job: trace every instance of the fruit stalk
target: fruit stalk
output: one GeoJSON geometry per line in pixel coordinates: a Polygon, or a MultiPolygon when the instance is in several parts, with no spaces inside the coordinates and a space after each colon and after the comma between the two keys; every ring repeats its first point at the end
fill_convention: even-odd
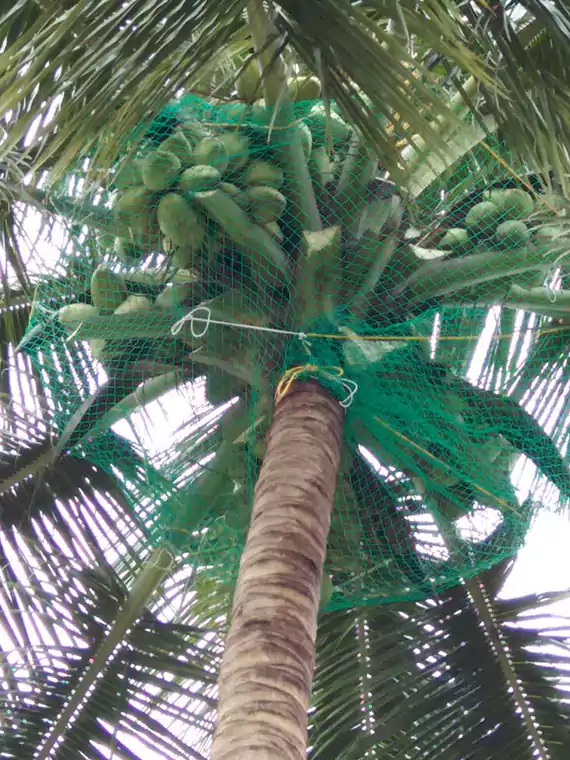
{"type": "Polygon", "coordinates": [[[277,55],[277,31],[271,21],[261,0],[249,0],[247,6],[248,20],[261,74],[266,105],[276,108],[275,127],[280,130],[281,156],[281,164],[287,168],[288,179],[286,192],[292,203],[294,214],[301,229],[312,231],[320,230],[322,225],[307,161],[304,150],[300,127],[294,123],[295,116],[288,94],[286,69],[281,55],[277,55]]]}
{"type": "Polygon", "coordinates": [[[359,222],[362,212],[368,201],[367,194],[367,189],[376,172],[378,165],[378,161],[368,148],[360,136],[355,133],[352,138],[339,180],[335,195],[338,199],[338,208],[337,215],[339,223],[354,232],[358,229],[359,222]]]}

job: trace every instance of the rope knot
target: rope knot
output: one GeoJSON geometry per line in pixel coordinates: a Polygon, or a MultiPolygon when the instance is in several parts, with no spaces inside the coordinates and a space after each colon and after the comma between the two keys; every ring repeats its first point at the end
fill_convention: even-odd
{"type": "Polygon", "coordinates": [[[311,364],[293,366],[284,372],[277,386],[275,393],[276,402],[281,400],[289,391],[294,381],[299,379],[302,375],[311,375],[322,376],[326,379],[338,382],[345,391],[347,395],[339,401],[340,406],[346,409],[351,405],[358,390],[358,384],[354,381],[344,377],[344,370],[341,366],[321,367],[311,364]]]}

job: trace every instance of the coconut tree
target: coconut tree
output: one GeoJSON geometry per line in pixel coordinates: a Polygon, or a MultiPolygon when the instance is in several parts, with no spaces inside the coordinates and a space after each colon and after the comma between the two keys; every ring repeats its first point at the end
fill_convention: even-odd
{"type": "MultiPolygon", "coordinates": [[[[407,140],[413,152],[412,166],[406,175],[398,156],[390,146],[394,143],[390,131],[382,128],[383,121],[376,115],[379,108],[389,115],[398,112],[397,123],[403,136],[420,131],[429,147],[442,148],[442,137],[449,139],[455,127],[447,111],[448,124],[441,113],[441,100],[425,82],[409,75],[409,69],[398,62],[386,86],[383,81],[382,94],[378,84],[366,78],[354,63],[353,52],[357,45],[365,51],[368,64],[381,66],[382,61],[404,61],[412,57],[401,39],[407,43],[420,26],[422,39],[429,44],[437,37],[443,59],[459,61],[463,71],[478,75],[489,114],[483,111],[484,124],[492,132],[499,125],[506,135],[514,124],[513,109],[505,111],[505,100],[489,97],[488,88],[492,85],[483,61],[472,52],[479,45],[496,59],[504,60],[505,84],[511,83],[514,43],[504,40],[504,25],[497,29],[495,13],[490,19],[483,10],[475,21],[483,23],[485,34],[475,40],[470,12],[465,19],[454,8],[442,8],[437,3],[420,13],[411,5],[402,10],[405,25],[390,30],[382,22],[383,11],[373,4],[355,8],[348,4],[341,9],[336,4],[322,4],[330,22],[330,42],[319,43],[318,56],[308,44],[316,20],[294,4],[279,4],[275,18],[269,19],[261,4],[236,4],[235,15],[230,14],[221,22],[218,11],[200,11],[202,16],[187,12],[197,39],[196,58],[189,67],[190,76],[203,68],[209,48],[215,41],[233,52],[245,52],[247,60],[248,41],[242,42],[244,20],[250,24],[254,52],[264,73],[259,85],[264,90],[265,106],[257,105],[267,122],[257,126],[268,136],[281,129],[277,163],[287,168],[287,199],[294,211],[300,233],[293,258],[282,255],[279,244],[267,229],[259,233],[259,222],[272,224],[281,214],[274,215],[283,195],[278,190],[263,197],[255,189],[259,182],[246,182],[248,211],[253,225],[227,190],[186,187],[185,190],[203,209],[209,224],[208,241],[221,231],[225,234],[230,226],[227,212],[234,220],[242,221],[242,231],[234,232],[238,247],[248,254],[251,277],[252,263],[264,266],[273,291],[281,287],[289,292],[275,302],[283,309],[278,320],[289,332],[304,333],[317,316],[327,314],[327,302],[332,298],[336,307],[353,307],[363,322],[362,300],[370,301],[379,324],[392,327],[429,306],[443,306],[450,293],[460,292],[460,303],[471,300],[480,306],[506,299],[508,306],[533,308],[537,313],[557,317],[560,306],[556,310],[550,305],[549,291],[541,288],[545,271],[553,268],[561,254],[559,244],[519,246],[517,256],[498,262],[492,252],[461,250],[470,248],[469,240],[458,241],[448,233],[446,243],[442,225],[420,225],[420,246],[400,238],[411,224],[402,225],[402,206],[392,191],[372,205],[367,194],[377,172],[376,163],[380,155],[383,164],[390,169],[391,177],[405,180],[415,193],[433,191],[433,178],[422,179],[426,166],[420,165],[420,176],[411,174],[424,147],[417,138],[407,140]],[[284,70],[288,51],[279,50],[279,38],[274,32],[284,33],[300,60],[322,74],[322,84],[344,110],[356,128],[351,144],[344,145],[343,169],[330,200],[334,210],[326,210],[329,196],[319,185],[326,185],[326,165],[307,165],[303,144],[303,130],[299,124],[291,124],[284,70]],[[366,216],[364,230],[369,239],[376,237],[375,245],[360,246],[373,252],[370,261],[362,257],[361,270],[346,274],[351,264],[351,251],[358,270],[359,258],[350,245],[357,245],[363,236],[353,223],[366,216]],[[512,283],[514,274],[538,272],[537,289],[520,292],[512,283]],[[324,274],[340,266],[352,291],[340,288],[340,296],[324,274]],[[432,255],[426,264],[425,239],[442,250],[455,249],[453,256],[432,255]],[[355,22],[350,29],[355,37],[348,41],[344,27],[345,14],[350,13],[355,22]],[[390,279],[392,285],[378,289],[381,276],[390,279]],[[291,305],[302,318],[300,325],[288,311],[291,305]],[[387,296],[382,308],[377,304],[380,292],[387,296]],[[432,107],[418,108],[418,97],[432,107]],[[495,286],[479,288],[491,281],[495,286]],[[268,217],[270,204],[273,218],[268,217]]],[[[318,589],[323,566],[327,534],[340,459],[342,412],[329,390],[340,392],[334,373],[326,373],[325,384],[321,370],[311,383],[298,383],[291,372],[282,383],[255,496],[254,517],[242,563],[243,570],[235,601],[225,665],[221,678],[220,728],[214,750],[222,756],[238,747],[251,757],[251,735],[260,736],[259,751],[275,748],[275,741],[284,757],[302,754],[305,746],[304,726],[312,673],[312,648],[316,627],[318,589]],[[258,702],[259,689],[282,682],[282,673],[291,676],[283,689],[267,688],[263,708],[254,717],[257,721],[263,715],[270,725],[272,711],[269,701],[276,694],[283,708],[286,700],[287,708],[282,710],[288,717],[274,732],[252,731],[252,725],[243,718],[250,713],[232,678],[242,680],[240,660],[247,665],[245,675],[259,685],[255,694],[250,683],[246,694],[258,702]],[[271,670],[260,660],[257,669],[251,663],[252,652],[268,657],[260,642],[272,649],[271,670]],[[239,693],[241,711],[230,709],[231,701],[239,693]],[[281,548],[278,555],[276,545],[271,543],[272,535],[281,548]],[[284,660],[280,665],[276,653],[282,653],[284,660]],[[270,633],[276,636],[271,644],[270,633]]],[[[246,305],[240,311],[238,298],[212,304],[212,293],[203,291],[192,278],[179,284],[192,292],[163,319],[158,316],[145,323],[139,315],[135,319],[120,307],[126,295],[132,299],[145,297],[140,295],[142,271],[120,281],[109,270],[98,269],[95,280],[90,279],[88,300],[92,302],[84,305],[102,309],[101,313],[68,309],[57,317],[66,327],[70,327],[74,338],[92,340],[92,349],[99,351],[111,377],[103,393],[97,393],[87,403],[79,416],[75,415],[65,430],[56,452],[61,453],[93,432],[93,425],[108,422],[104,416],[121,399],[128,398],[148,372],[167,366],[172,379],[200,374],[212,366],[225,372],[235,385],[221,389],[222,401],[236,392],[244,394],[243,386],[258,383],[261,399],[278,380],[274,370],[283,368],[283,345],[271,346],[276,352],[271,363],[269,351],[262,363],[263,371],[247,365],[251,357],[224,356],[220,342],[229,334],[213,330],[212,317],[277,330],[274,319],[268,325],[257,311],[246,305]],[[173,316],[187,317],[188,306],[207,302],[210,322],[207,339],[213,342],[210,349],[191,359],[192,369],[188,368],[188,360],[178,353],[179,346],[170,346],[171,353],[140,355],[134,370],[130,361],[128,371],[118,372],[118,367],[125,364],[124,351],[112,355],[112,335],[121,341],[155,340],[173,325],[173,316]],[[107,276],[107,288],[93,286],[107,276]],[[115,316],[103,313],[117,307],[115,316]],[[106,346],[94,341],[108,340],[106,346]]],[[[388,358],[388,365],[382,364],[381,371],[404,392],[403,398],[414,389],[407,387],[403,370],[411,361],[439,393],[451,385],[449,398],[461,396],[466,407],[461,410],[473,418],[472,427],[492,427],[505,438],[506,431],[496,416],[484,416],[485,401],[464,386],[448,382],[449,378],[441,369],[408,352],[388,358]]],[[[358,428],[353,431],[354,440],[371,448],[383,463],[399,468],[407,477],[407,483],[427,474],[428,485],[442,481],[442,455],[429,452],[418,458],[417,451],[380,448],[374,431],[358,428]]],[[[563,492],[566,488],[566,472],[559,457],[530,419],[513,406],[501,405],[501,414],[508,412],[518,415],[521,425],[514,434],[514,446],[525,452],[563,492]]],[[[134,225],[124,206],[116,206],[112,224],[101,207],[78,209],[74,199],[71,208],[67,199],[67,214],[83,225],[86,222],[118,234],[120,240],[127,241],[134,225]]],[[[62,131],[37,143],[34,160],[37,169],[49,167],[53,180],[78,152],[73,143],[63,139],[62,131]]],[[[371,377],[365,370],[382,360],[381,352],[371,359],[357,332],[351,331],[351,356],[335,361],[332,366],[343,369],[345,363],[356,365],[361,390],[378,376],[375,370],[371,377]]],[[[529,153],[529,161],[539,159],[541,167],[549,162],[557,166],[563,165],[565,158],[555,139],[564,135],[564,124],[555,123],[548,133],[550,142],[538,141],[539,151],[529,153]]],[[[159,221],[176,248],[167,252],[179,263],[184,258],[182,269],[191,268],[186,241],[175,239],[178,230],[185,229],[185,235],[204,235],[178,221],[168,227],[164,210],[159,221]]],[[[346,122],[339,115],[316,112],[311,118],[318,131],[322,123],[322,144],[315,147],[326,148],[329,139],[335,140],[334,128],[346,129],[346,122]]],[[[265,406],[254,410],[247,406],[232,415],[239,429],[233,428],[230,438],[232,444],[244,433],[244,418],[255,423],[272,411],[265,406]]],[[[97,165],[106,155],[110,162],[123,114],[107,120],[109,137],[97,143],[97,165]]],[[[10,125],[9,148],[18,144],[18,130],[25,132],[31,112],[26,97],[34,98],[31,88],[27,94],[18,93],[23,111],[18,116],[18,126],[10,125]]],[[[137,45],[135,38],[150,21],[146,17],[142,25],[136,21],[136,8],[129,9],[135,21],[127,16],[109,21],[107,27],[135,24],[128,45],[137,45]]],[[[178,324],[184,342],[196,351],[196,315],[178,324]]],[[[147,160],[144,178],[148,190],[160,192],[158,184],[164,184],[165,167],[159,165],[152,178],[147,160]]],[[[507,497],[501,497],[503,502],[509,504],[507,480],[495,479],[474,483],[485,490],[507,492],[507,497]]],[[[203,479],[196,480],[197,503],[208,501],[217,490],[203,479]]],[[[449,499],[460,511],[470,511],[477,495],[472,492],[465,498],[456,494],[449,499]]],[[[40,191],[28,191],[30,201],[44,201],[62,213],[66,212],[65,199],[59,205],[40,191]]],[[[22,42],[14,43],[13,59],[18,62],[7,77],[24,64],[29,51],[22,42]]],[[[35,32],[34,23],[49,30],[50,24],[60,24],[59,19],[35,17],[35,10],[25,20],[35,32]]],[[[77,131],[77,147],[80,137],[85,137],[82,148],[88,143],[88,136],[96,134],[99,112],[92,122],[77,131]]],[[[200,167],[211,166],[204,154],[203,140],[213,139],[211,135],[193,135],[195,152],[200,144],[200,167]]],[[[341,472],[349,487],[355,468],[363,468],[360,457],[352,458],[341,472]]],[[[222,272],[225,290],[239,291],[243,284],[231,272],[222,272]]],[[[507,216],[506,206],[518,198],[518,204],[529,204],[521,195],[500,195],[501,213],[507,216]]],[[[482,208],[474,215],[468,225],[479,229],[483,241],[486,222],[481,221],[482,208]]],[[[437,504],[435,511],[449,519],[449,507],[442,507],[433,491],[423,494],[437,504]]],[[[560,30],[543,23],[549,43],[560,41],[560,30]]],[[[94,92],[94,80],[101,93],[107,93],[102,74],[84,84],[94,92]]],[[[520,82],[529,68],[530,55],[518,60],[520,82]]],[[[525,82],[521,102],[531,96],[538,81],[525,82]]],[[[98,19],[104,20],[106,10],[91,9],[93,29],[98,19]]],[[[498,248],[502,245],[496,223],[486,238],[495,237],[498,248]]],[[[466,148],[452,148],[460,152],[451,160],[448,154],[446,167],[453,169],[457,158],[466,148]]],[[[155,124],[150,143],[169,125],[155,124]]],[[[74,9],[63,15],[70,27],[77,19],[74,9]]],[[[408,333],[398,335],[396,350],[401,348],[400,343],[415,336],[408,333]]],[[[473,80],[465,80],[462,95],[469,96],[473,80]]],[[[379,185],[382,193],[392,186],[382,176],[379,185]]],[[[310,361],[300,365],[309,375],[315,375],[310,361]]],[[[498,194],[484,202],[499,209],[498,194]]],[[[382,489],[372,474],[377,503],[382,489]]],[[[272,182],[281,182],[264,176],[261,185],[267,189],[272,182]]],[[[60,118],[69,104],[63,91],[60,118]]],[[[336,323],[329,328],[335,335],[345,335],[336,323]]],[[[357,482],[368,482],[366,473],[355,475],[357,482]]],[[[125,254],[139,253],[143,240],[125,254]]],[[[119,104],[122,94],[104,104],[108,115],[108,102],[119,104]]],[[[75,93],[69,99],[72,108],[80,101],[75,93]]],[[[459,443],[462,426],[452,428],[459,443]]],[[[120,185],[111,163],[109,174],[120,185]]],[[[526,235],[528,228],[518,227],[518,235],[526,235]]],[[[32,335],[33,340],[41,333],[41,319],[36,324],[40,331],[32,335]]],[[[73,396],[64,400],[68,408],[73,405],[73,396]]],[[[237,450],[231,447],[229,459],[235,459],[237,450]]],[[[454,541],[453,531],[447,531],[447,541],[454,541]]],[[[170,167],[181,168],[178,156],[170,167]]],[[[322,159],[328,158],[326,151],[314,154],[322,159]]],[[[490,460],[478,461],[482,471],[490,460]]],[[[12,179],[6,187],[16,193],[12,179]]],[[[536,133],[546,135],[543,123],[536,133]]],[[[192,219],[192,208],[182,210],[192,219]]],[[[516,210],[516,217],[531,211],[516,210]]],[[[134,83],[135,62],[130,63],[134,83]]],[[[354,323],[340,325],[349,331],[354,323]]],[[[152,66],[160,70],[155,56],[152,66]]],[[[564,81],[564,71],[559,72],[559,80],[564,81]]],[[[35,64],[40,67],[43,51],[35,64]]],[[[451,182],[453,191],[461,183],[451,182]]],[[[452,229],[463,229],[457,221],[452,229]]],[[[446,525],[438,526],[443,536],[446,525]]],[[[435,172],[429,163],[427,174],[435,172]]],[[[507,224],[521,219],[507,218],[507,224]]],[[[196,181],[196,172],[187,181],[196,181]]],[[[528,34],[525,24],[519,30],[528,34]]],[[[84,82],[78,81],[79,92],[84,82]]],[[[138,56],[142,46],[135,49],[138,56]]],[[[438,180],[441,170],[435,171],[438,180]]]]}

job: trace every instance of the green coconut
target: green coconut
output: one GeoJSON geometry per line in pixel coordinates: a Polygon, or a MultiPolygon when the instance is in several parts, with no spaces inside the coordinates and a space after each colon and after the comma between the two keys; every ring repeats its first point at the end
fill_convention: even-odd
{"type": "Polygon", "coordinates": [[[506,192],[503,203],[499,205],[499,209],[507,220],[523,220],[528,218],[532,213],[534,209],[534,202],[530,194],[520,189],[514,189],[506,192]]]}
{"type": "Polygon", "coordinates": [[[218,134],[217,138],[224,146],[228,158],[227,173],[232,174],[245,166],[249,160],[249,153],[250,141],[247,136],[234,132],[226,132],[218,134]]]}
{"type": "Polygon", "coordinates": [[[194,150],[193,159],[195,165],[208,165],[213,166],[222,174],[226,171],[229,161],[227,150],[223,142],[217,138],[210,138],[209,137],[200,141],[196,146],[194,150]]]}
{"type": "Polygon", "coordinates": [[[162,232],[174,245],[197,250],[202,244],[204,236],[204,223],[200,216],[187,200],[177,193],[171,192],[165,195],[159,203],[157,210],[158,223],[162,232]]]}
{"type": "Polygon", "coordinates": [[[249,205],[249,212],[252,219],[260,224],[266,224],[277,221],[284,211],[287,203],[285,196],[273,187],[259,186],[255,186],[250,188],[245,192],[249,205]]]}
{"type": "Polygon", "coordinates": [[[138,217],[149,217],[152,207],[152,193],[143,185],[128,188],[116,195],[113,204],[113,213],[117,220],[123,222],[130,224],[135,223],[138,217]]]}
{"type": "Polygon", "coordinates": [[[277,165],[264,161],[255,161],[250,164],[245,171],[243,177],[244,184],[251,186],[266,186],[278,189],[282,186],[284,179],[283,171],[277,165]]]}
{"type": "Polygon", "coordinates": [[[351,129],[338,114],[331,110],[330,114],[328,117],[324,105],[320,104],[313,107],[307,116],[306,123],[312,134],[313,142],[318,145],[326,145],[327,126],[328,126],[332,140],[334,146],[347,140],[351,133],[351,129]]]}
{"type": "Polygon", "coordinates": [[[439,243],[439,247],[444,250],[459,251],[466,250],[473,243],[467,230],[462,228],[449,228],[439,243]]]}
{"type": "Polygon", "coordinates": [[[563,217],[567,216],[570,208],[568,201],[564,197],[550,193],[544,193],[537,197],[536,202],[536,211],[540,212],[542,216],[550,218],[563,217]]]}
{"type": "Polygon", "coordinates": [[[239,99],[248,103],[252,103],[259,97],[262,92],[261,77],[258,65],[256,60],[251,60],[244,68],[237,79],[236,86],[239,99]]]}
{"type": "MultiPolygon", "coordinates": [[[[99,361],[103,362],[121,354],[124,349],[122,341],[118,340],[109,340],[101,338],[89,340],[90,349],[93,357],[99,361]]],[[[114,314],[121,315],[132,313],[150,311],[152,308],[152,301],[148,297],[140,295],[130,295],[115,309],[114,314]]]]}
{"type": "Polygon", "coordinates": [[[98,310],[94,305],[82,303],[73,303],[62,307],[58,312],[58,319],[60,323],[70,330],[74,330],[82,321],[98,315],[98,310]]]}
{"type": "Polygon", "coordinates": [[[191,141],[188,138],[180,129],[177,129],[161,143],[160,150],[170,153],[177,157],[181,163],[182,168],[193,165],[193,149],[191,141]]]}
{"type": "Polygon", "coordinates": [[[202,140],[210,136],[208,129],[204,126],[195,120],[195,114],[193,113],[188,115],[188,120],[185,120],[183,124],[178,129],[184,136],[190,145],[193,147],[202,140]]]}
{"type": "Polygon", "coordinates": [[[121,163],[113,180],[114,186],[118,189],[123,189],[142,184],[141,158],[127,158],[121,163]]]}
{"type": "Polygon", "coordinates": [[[143,252],[133,241],[125,238],[118,237],[114,239],[113,249],[116,256],[121,262],[128,265],[136,262],[141,259],[143,252]]]}
{"type": "Polygon", "coordinates": [[[317,100],[320,96],[321,92],[321,84],[319,78],[312,76],[299,76],[289,80],[288,87],[289,96],[292,100],[297,102],[317,100]]]}
{"type": "Polygon", "coordinates": [[[184,307],[188,298],[192,295],[195,285],[194,283],[169,283],[155,300],[154,305],[161,310],[170,311],[184,307]]]}
{"type": "Polygon", "coordinates": [[[117,195],[113,205],[113,214],[115,218],[124,228],[123,236],[143,246],[149,247],[154,243],[159,228],[156,220],[155,203],[152,192],[144,186],[129,187],[117,195]]]}
{"type": "Polygon", "coordinates": [[[91,278],[91,297],[94,306],[102,311],[107,311],[112,312],[124,302],[127,297],[127,289],[123,277],[104,266],[99,266],[94,271],[91,278]]]}
{"type": "Polygon", "coordinates": [[[228,182],[222,182],[220,185],[220,189],[225,193],[230,196],[235,198],[242,192],[239,187],[232,183],[228,182]]]}
{"type": "Polygon", "coordinates": [[[540,249],[551,249],[555,247],[560,248],[561,252],[564,245],[564,241],[566,236],[566,231],[565,227],[561,225],[543,224],[535,229],[532,233],[532,239],[535,245],[540,249]]]}
{"type": "Polygon", "coordinates": [[[153,303],[151,299],[146,296],[133,294],[128,296],[115,310],[114,314],[121,315],[137,312],[145,312],[151,310],[153,303]]]}
{"type": "Polygon", "coordinates": [[[246,103],[236,102],[232,102],[228,103],[222,103],[219,107],[219,111],[222,122],[232,124],[240,124],[244,122],[248,115],[250,106],[246,103]]]}
{"type": "Polygon", "coordinates": [[[503,247],[508,247],[517,248],[526,245],[530,237],[531,232],[525,223],[519,220],[510,220],[502,223],[498,226],[495,235],[495,241],[503,247]]]}
{"type": "Polygon", "coordinates": [[[201,191],[214,189],[220,184],[221,178],[221,174],[214,166],[206,165],[197,165],[183,171],[179,179],[178,186],[181,192],[190,194],[201,191]]]}
{"type": "Polygon", "coordinates": [[[160,191],[167,190],[176,180],[181,170],[182,166],[180,159],[174,154],[164,150],[160,149],[151,152],[145,156],[141,163],[142,177],[144,185],[150,190],[155,191],[160,191]]]}
{"type": "Polygon", "coordinates": [[[484,201],[477,204],[471,208],[465,218],[465,225],[472,234],[489,233],[494,231],[500,219],[501,214],[497,205],[490,201],[484,201]]]}
{"type": "Polygon", "coordinates": [[[487,199],[496,204],[503,220],[523,220],[528,218],[533,211],[534,207],[534,202],[530,194],[521,189],[491,189],[486,194],[487,199]]]}
{"type": "Polygon", "coordinates": [[[120,221],[130,222],[138,215],[147,214],[152,202],[152,193],[143,185],[128,188],[116,195],[113,206],[113,212],[116,218],[120,221]]]}

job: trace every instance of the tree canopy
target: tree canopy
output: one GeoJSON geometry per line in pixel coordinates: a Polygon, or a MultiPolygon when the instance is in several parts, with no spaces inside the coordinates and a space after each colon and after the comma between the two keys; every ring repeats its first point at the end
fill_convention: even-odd
{"type": "MultiPolygon", "coordinates": [[[[150,465],[167,480],[174,470],[164,451],[177,451],[176,470],[191,484],[195,463],[214,440],[220,412],[206,406],[202,376],[186,378],[168,396],[176,417],[165,423],[161,401],[137,411],[105,434],[109,449],[125,463],[121,470],[70,454],[56,422],[59,400],[37,365],[21,350],[37,285],[47,274],[68,281],[69,272],[56,272],[61,250],[78,242],[88,251],[76,210],[56,205],[46,188],[79,171],[84,155],[96,156],[111,172],[132,128],[152,120],[181,90],[231,100],[236,77],[252,59],[245,0],[226,2],[53,2],[46,6],[22,0],[1,13],[0,175],[2,239],[1,363],[2,443],[0,447],[3,715],[1,758],[34,753],[41,759],[56,747],[60,757],[142,757],[151,749],[166,758],[205,758],[215,713],[215,683],[232,591],[227,577],[201,574],[182,552],[158,594],[162,565],[144,588],[137,584],[146,560],[158,561],[149,532],[156,504],[143,500],[150,465]],[[149,457],[149,446],[160,438],[161,447],[149,457]]],[[[508,146],[508,167],[544,188],[564,199],[568,158],[566,50],[570,17],[565,3],[354,2],[270,2],[280,51],[292,67],[319,77],[325,104],[330,101],[379,158],[381,179],[397,182],[430,215],[456,209],[469,187],[486,188],[497,172],[496,145],[508,146]],[[433,202],[444,184],[448,193],[439,205],[433,202]]],[[[498,594],[513,563],[507,559],[476,578],[424,600],[327,612],[321,619],[310,738],[312,757],[450,758],[567,757],[568,725],[566,658],[567,624],[548,616],[547,606],[561,597],[555,593],[504,601],[498,594]]],[[[474,338],[454,347],[435,337],[435,355],[467,369],[478,349],[480,387],[505,386],[541,420],[546,419],[555,442],[563,449],[567,436],[566,334],[545,332],[528,345],[526,328],[565,318],[564,268],[558,267],[567,235],[565,216],[557,220],[554,280],[495,294],[477,292],[477,322],[463,314],[461,329],[474,338]],[[512,331],[506,347],[495,337],[512,331]]],[[[84,343],[77,341],[62,347],[58,366],[74,366],[76,388],[67,378],[69,398],[79,406],[101,378],[101,368],[84,343]]],[[[429,261],[427,282],[447,282],[447,287],[415,292],[444,308],[469,275],[456,264],[444,271],[429,261]]],[[[438,219],[413,219],[427,236],[420,247],[437,249],[443,235],[438,219]]]]}

